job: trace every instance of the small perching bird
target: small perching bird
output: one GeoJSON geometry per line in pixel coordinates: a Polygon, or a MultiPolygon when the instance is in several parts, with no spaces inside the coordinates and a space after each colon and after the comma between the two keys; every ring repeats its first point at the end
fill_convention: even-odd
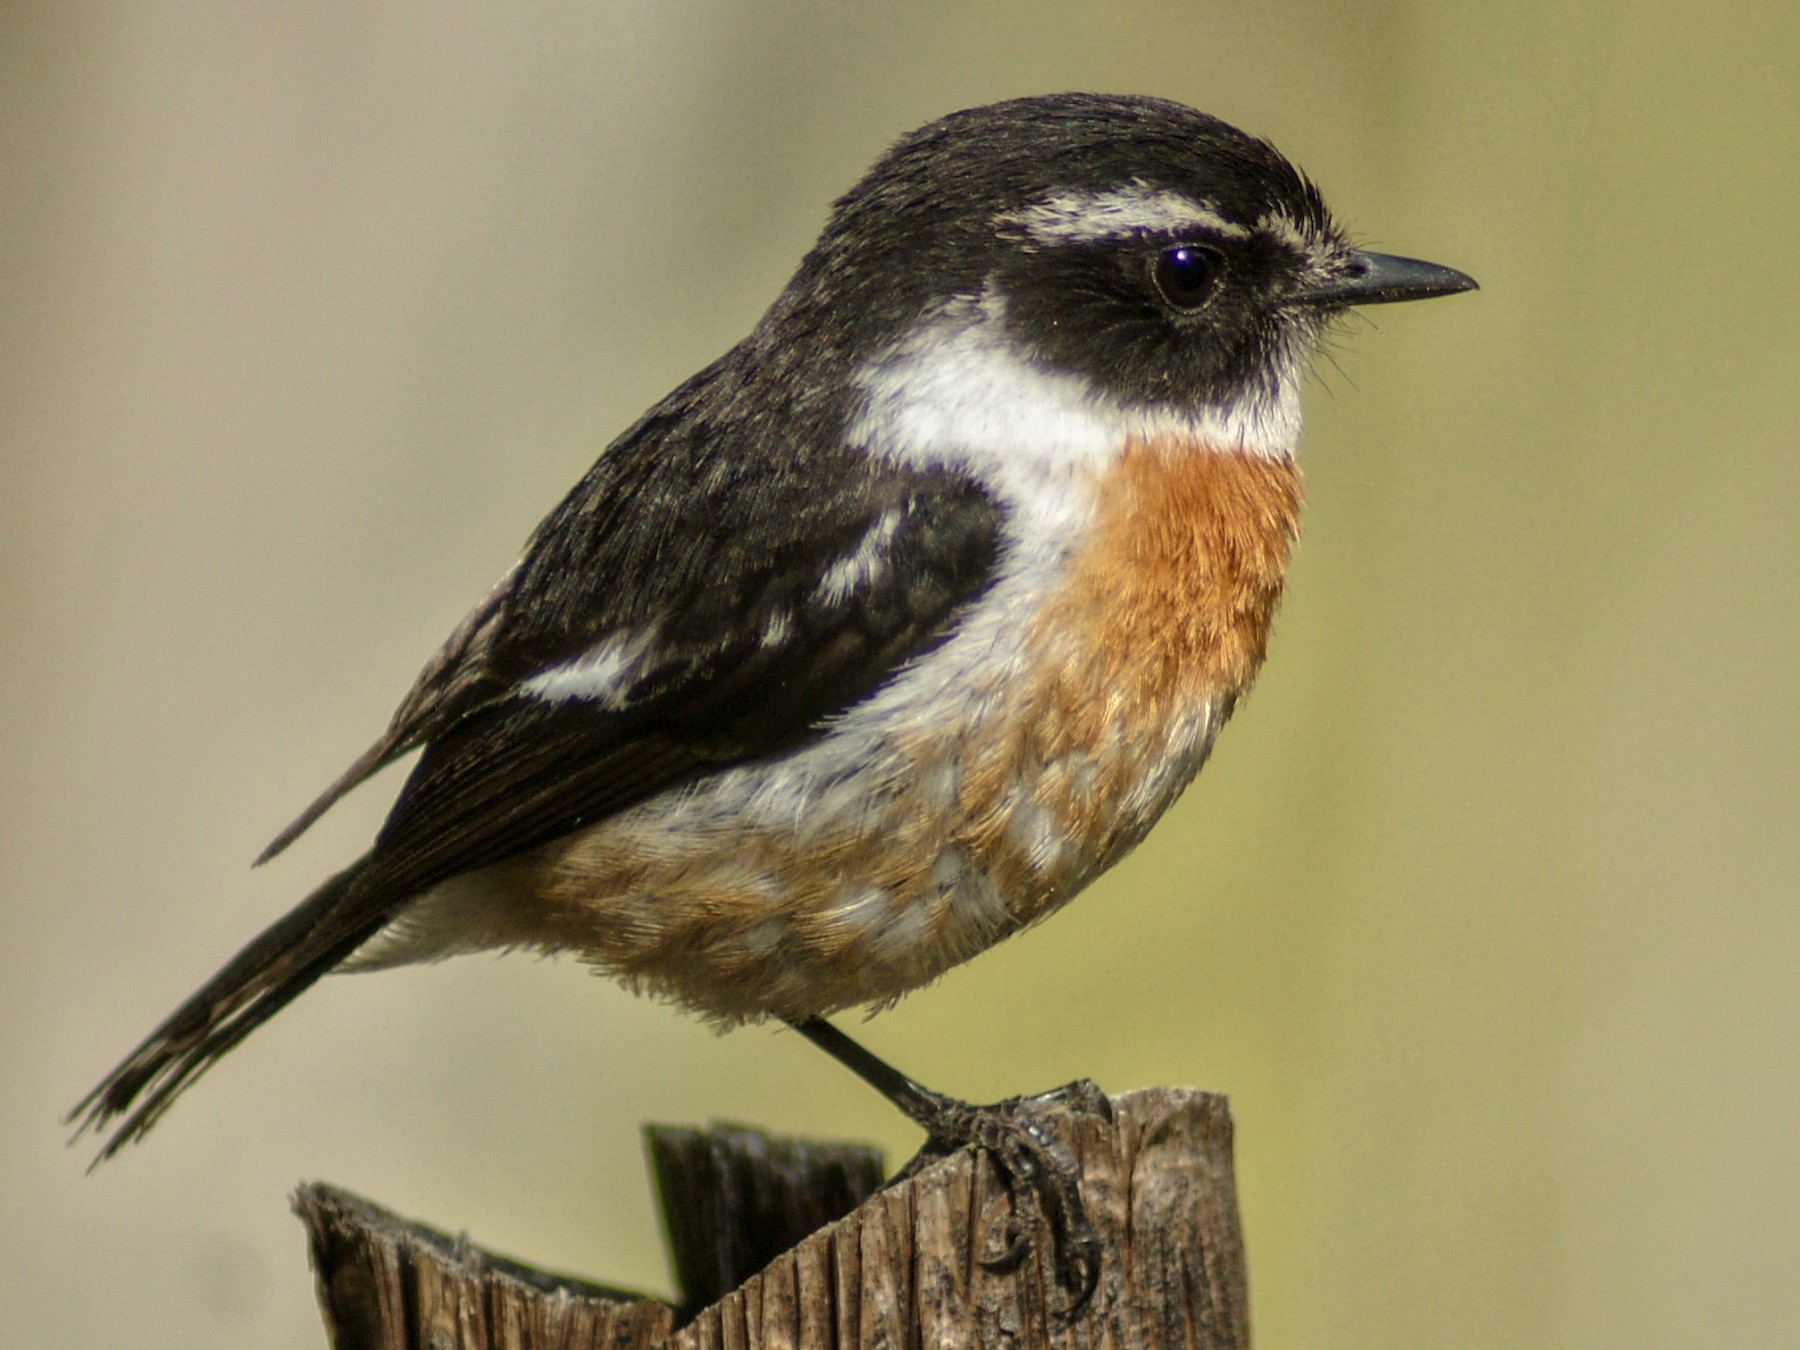
{"type": "Polygon", "coordinates": [[[983,1145],[1057,1229],[1061,1274],[1081,1299],[1095,1279],[1093,1243],[1069,1166],[1018,1102],[980,1109],[926,1092],[822,1021],[830,1012],[888,1003],[1062,905],[1138,842],[1193,777],[1261,663],[1298,519],[1299,389],[1320,330],[1350,306],[1451,294],[1476,284],[1451,268],[1357,250],[1331,219],[1316,188],[1270,146],[1180,103],[1068,93],[954,113],[903,138],[835,205],[821,238],[750,336],[670,394],[608,448],[423,672],[383,736],[266,851],[277,854],[342,795],[390,760],[423,751],[372,848],[253,941],[75,1108],[83,1127],[112,1128],[101,1157],[144,1134],[198,1075],[321,976],[498,947],[567,953],[720,1024],[785,1019],[889,1094],[941,1147],[983,1145]]]}

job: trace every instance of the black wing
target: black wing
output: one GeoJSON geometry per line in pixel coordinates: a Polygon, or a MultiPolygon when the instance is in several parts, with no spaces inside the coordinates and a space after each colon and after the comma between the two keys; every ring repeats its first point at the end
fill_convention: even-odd
{"type": "MultiPolygon", "coordinates": [[[[759,504],[774,515],[717,528],[723,509],[676,577],[663,576],[663,599],[628,628],[603,629],[589,644],[645,633],[639,657],[602,699],[526,693],[532,680],[572,660],[564,643],[558,663],[513,663],[514,681],[506,693],[476,706],[427,747],[378,839],[372,865],[388,890],[406,897],[451,876],[502,860],[620,811],[655,793],[728,765],[784,752],[816,736],[830,717],[864,698],[944,635],[957,611],[988,584],[997,552],[999,511],[981,490],[958,477],[904,475],[865,471],[857,496],[824,512],[804,495],[759,504]],[[822,568],[851,561],[854,584],[822,585],[822,568]]],[[[510,654],[504,640],[489,661],[502,662],[510,654]]]]}
{"type": "Polygon", "coordinates": [[[768,381],[745,381],[729,357],[684,386],[616,442],[535,534],[523,559],[429,664],[382,739],[270,847],[275,853],[356,782],[408,749],[427,746],[372,850],[258,937],[173,1014],[74,1109],[82,1129],[103,1127],[122,1114],[99,1157],[142,1135],[200,1073],[379,930],[407,900],[445,878],[507,858],[719,767],[797,747],[945,635],[958,612],[990,583],[999,550],[1000,509],[976,484],[952,474],[899,470],[842,447],[842,408],[771,409],[750,400],[768,381]],[[636,634],[635,659],[602,698],[549,699],[532,684],[612,637],[636,634]]]}
{"type": "Polygon", "coordinates": [[[844,446],[844,406],[768,401],[792,383],[745,369],[752,357],[743,348],[686,384],[615,443],[540,527],[506,586],[494,619],[472,621],[468,657],[434,663],[435,681],[455,698],[424,703],[430,742],[378,838],[370,870],[386,903],[396,903],[450,876],[502,860],[717,768],[796,747],[944,635],[957,610],[988,586],[998,554],[1001,510],[978,484],[953,472],[901,469],[844,446]],[[531,685],[609,641],[632,644],[633,660],[603,698],[548,699],[531,685]]]}
{"type": "Polygon", "coordinates": [[[885,465],[842,446],[843,407],[768,406],[768,391],[786,382],[747,374],[742,347],[685,384],[615,442],[535,533],[522,560],[468,616],[424,669],[383,735],[263,851],[258,864],[281,852],[343,795],[390,762],[425,744],[433,747],[409,784],[384,840],[456,782],[472,784],[470,760],[536,745],[615,781],[610,795],[587,810],[614,810],[668,782],[711,764],[779,749],[783,738],[860,697],[931,639],[957,607],[985,587],[998,547],[999,509],[976,484],[949,471],[926,473],[885,465]],[[605,716],[592,705],[571,707],[566,718],[519,696],[520,684],[607,639],[656,628],[656,677],[640,682],[625,716],[605,716]],[[823,568],[857,550],[890,521],[864,586],[830,604],[811,597],[823,568]],[[770,714],[734,724],[729,710],[749,692],[770,714]],[[642,744],[615,763],[594,764],[641,734],[642,744]],[[448,776],[441,788],[426,788],[438,772],[448,776]]]}

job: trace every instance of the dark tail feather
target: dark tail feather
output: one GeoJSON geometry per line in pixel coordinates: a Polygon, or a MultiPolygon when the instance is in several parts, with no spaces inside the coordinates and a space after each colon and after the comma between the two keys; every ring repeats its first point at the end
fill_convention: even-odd
{"type": "Polygon", "coordinates": [[[213,1063],[350,954],[387,920],[386,908],[348,902],[368,863],[367,856],[328,880],[297,907],[258,936],[167,1019],[70,1112],[64,1123],[75,1123],[77,1138],[89,1131],[104,1131],[116,1116],[127,1116],[106,1138],[93,1167],[143,1135],[162,1117],[177,1096],[213,1063]]]}

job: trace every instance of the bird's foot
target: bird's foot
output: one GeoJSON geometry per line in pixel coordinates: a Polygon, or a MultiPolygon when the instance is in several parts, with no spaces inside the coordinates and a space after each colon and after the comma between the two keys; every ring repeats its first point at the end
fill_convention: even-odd
{"type": "Polygon", "coordinates": [[[1050,1228],[1056,1281],[1070,1296],[1062,1315],[1072,1318],[1092,1297],[1100,1276],[1100,1242],[1080,1196],[1080,1165],[1057,1127],[1073,1117],[1091,1116],[1112,1124],[1111,1104],[1094,1082],[1081,1080],[1036,1096],[1015,1098],[980,1107],[930,1091],[874,1055],[819,1016],[791,1018],[790,1026],[865,1080],[927,1132],[926,1146],[889,1184],[908,1179],[932,1161],[967,1147],[987,1154],[999,1177],[1009,1206],[1000,1250],[979,1259],[987,1269],[1016,1269],[1030,1251],[1040,1221],[1050,1228]]]}
{"type": "Polygon", "coordinates": [[[1074,1316],[1092,1296],[1100,1276],[1100,1242],[1080,1196],[1080,1164],[1055,1127],[1058,1117],[1090,1115],[1112,1122],[1111,1105],[1103,1092],[1090,1080],[1081,1080],[1048,1092],[980,1106],[925,1091],[909,1113],[928,1132],[925,1146],[894,1180],[905,1179],[930,1162],[966,1147],[985,1153],[995,1168],[1007,1198],[1008,1212],[999,1249],[977,1258],[986,1269],[1003,1272],[1016,1269],[1029,1254],[1040,1223],[1048,1224],[1057,1282],[1070,1298],[1063,1315],[1074,1316]]]}

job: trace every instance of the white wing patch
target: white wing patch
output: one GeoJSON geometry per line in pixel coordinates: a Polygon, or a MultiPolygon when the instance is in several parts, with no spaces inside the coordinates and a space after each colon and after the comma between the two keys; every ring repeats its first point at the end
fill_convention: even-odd
{"type": "Polygon", "coordinates": [[[759,633],[759,645],[767,650],[780,647],[789,642],[794,630],[793,613],[785,607],[777,607],[765,620],[759,633]]]}
{"type": "Polygon", "coordinates": [[[1216,236],[1236,239],[1249,238],[1249,229],[1227,219],[1209,205],[1168,189],[1154,189],[1140,182],[1101,193],[1066,192],[1054,194],[1020,211],[999,218],[998,224],[1017,227],[1029,241],[1044,246],[1074,243],[1097,243],[1145,234],[1168,234],[1196,228],[1216,236]]]}
{"type": "Polygon", "coordinates": [[[527,695],[549,703],[577,701],[593,703],[612,711],[622,710],[629,704],[629,691],[640,678],[655,647],[657,634],[655,626],[608,634],[587,651],[568,662],[545,669],[522,682],[520,688],[527,695]]]}
{"type": "Polygon", "coordinates": [[[894,508],[884,512],[864,535],[853,551],[834,560],[825,570],[816,589],[818,600],[830,605],[842,604],[870,586],[885,566],[887,553],[902,522],[902,510],[894,508]]]}

